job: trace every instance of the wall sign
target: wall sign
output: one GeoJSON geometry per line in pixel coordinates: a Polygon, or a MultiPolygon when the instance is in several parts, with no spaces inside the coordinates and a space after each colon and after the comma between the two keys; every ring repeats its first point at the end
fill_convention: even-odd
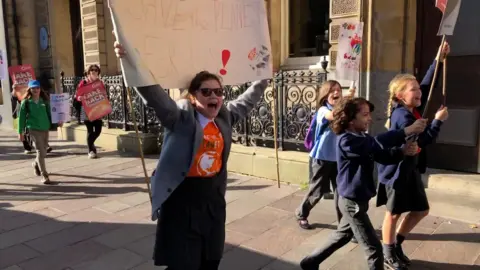
{"type": "Polygon", "coordinates": [[[39,36],[40,42],[40,48],[44,51],[46,51],[48,48],[49,44],[49,40],[48,31],[46,27],[44,26],[40,28],[39,36]]]}

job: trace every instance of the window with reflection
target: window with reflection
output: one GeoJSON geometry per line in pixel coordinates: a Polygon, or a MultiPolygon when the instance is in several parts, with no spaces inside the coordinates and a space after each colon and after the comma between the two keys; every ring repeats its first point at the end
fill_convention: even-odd
{"type": "Polygon", "coordinates": [[[307,57],[328,55],[329,43],[329,37],[328,32],[330,20],[329,13],[330,0],[289,0],[289,57],[307,57]]]}

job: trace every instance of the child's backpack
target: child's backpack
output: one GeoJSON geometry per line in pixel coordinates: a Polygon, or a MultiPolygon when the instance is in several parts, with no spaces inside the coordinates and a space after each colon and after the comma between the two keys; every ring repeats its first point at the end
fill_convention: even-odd
{"type": "Polygon", "coordinates": [[[313,147],[314,137],[317,123],[316,119],[317,113],[315,113],[313,117],[310,125],[308,129],[305,137],[304,144],[305,148],[310,151],[313,147]]]}

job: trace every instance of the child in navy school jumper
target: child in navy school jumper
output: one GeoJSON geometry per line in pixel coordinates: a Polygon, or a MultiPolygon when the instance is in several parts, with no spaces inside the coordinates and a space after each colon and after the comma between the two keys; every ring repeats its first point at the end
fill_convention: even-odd
{"type": "Polygon", "coordinates": [[[336,151],[338,172],[337,183],[337,188],[339,196],[338,206],[343,215],[337,229],[326,243],[301,261],[300,265],[303,270],[317,270],[320,264],[334,252],[348,243],[354,235],[365,251],[370,269],[384,270],[382,247],[367,213],[369,201],[376,193],[373,173],[375,160],[386,164],[398,162],[405,155],[411,155],[416,153],[417,149],[411,142],[404,143],[407,135],[417,134],[423,131],[426,125],[425,120],[419,120],[410,126],[400,130],[395,130],[373,137],[365,133],[372,119],[371,113],[374,109],[373,104],[363,98],[342,99],[334,108],[331,129],[338,135],[336,151]],[[392,148],[403,144],[403,148],[392,148]]]}
{"type": "MultiPolygon", "coordinates": [[[[309,155],[310,159],[310,170],[309,189],[305,197],[295,212],[299,226],[304,229],[310,229],[312,228],[308,221],[309,213],[322,197],[331,192],[330,186],[336,191],[337,166],[335,150],[336,136],[328,126],[330,121],[333,120],[332,109],[335,104],[342,98],[342,92],[341,85],[336,80],[328,80],[322,84],[318,92],[317,105],[318,110],[314,116],[315,122],[315,128],[310,131],[313,133],[313,144],[309,155]]],[[[349,96],[353,96],[355,92],[354,87],[350,91],[349,96]]],[[[337,210],[337,219],[340,220],[341,215],[337,210]]]]}
{"type": "MultiPolygon", "coordinates": [[[[419,151],[415,156],[405,158],[398,163],[388,165],[378,164],[379,181],[377,201],[377,206],[386,205],[387,209],[382,228],[382,234],[385,262],[393,269],[405,269],[412,261],[405,255],[401,246],[406,236],[429,212],[429,204],[421,177],[421,173],[425,171],[419,163],[420,154],[425,151],[425,147],[433,142],[439,133],[441,124],[448,118],[448,111],[446,107],[442,107],[436,114],[432,123],[419,135],[417,140],[419,151]],[[395,236],[395,231],[401,213],[409,212],[402,221],[395,236]]],[[[397,75],[391,82],[389,87],[390,97],[388,107],[388,117],[387,128],[394,130],[401,129],[421,118],[420,112],[416,109],[421,106],[423,91],[428,92],[432,83],[435,63],[433,63],[420,86],[413,75],[405,74],[397,75]]],[[[437,61],[442,61],[449,50],[448,45],[444,48],[439,50],[437,61]]]]}

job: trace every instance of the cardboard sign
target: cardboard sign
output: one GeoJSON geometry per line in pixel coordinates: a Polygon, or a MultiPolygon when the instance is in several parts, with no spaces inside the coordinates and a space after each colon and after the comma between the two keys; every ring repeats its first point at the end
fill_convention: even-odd
{"type": "Polygon", "coordinates": [[[188,88],[191,79],[198,73],[205,70],[219,75],[226,85],[238,84],[272,77],[272,69],[271,48],[265,0],[224,0],[220,1],[204,0],[187,1],[181,0],[161,0],[137,1],[133,5],[131,0],[108,0],[116,37],[128,53],[121,61],[126,86],[145,86],[159,84],[165,88],[188,88]]]}
{"type": "Polygon", "coordinates": [[[92,121],[100,119],[107,115],[111,113],[112,108],[109,102],[107,93],[103,84],[101,81],[98,81],[93,83],[87,84],[81,87],[77,92],[77,96],[81,96],[81,101],[84,109],[87,116],[88,120],[92,121]]]}
{"type": "Polygon", "coordinates": [[[443,13],[442,19],[440,25],[438,33],[439,36],[446,35],[453,35],[455,27],[459,14],[462,0],[443,0],[436,3],[437,8],[439,8],[443,13]]]}
{"type": "Polygon", "coordinates": [[[363,22],[357,23],[347,23],[342,24],[340,28],[340,34],[338,40],[338,50],[336,62],[336,79],[345,80],[350,80],[354,81],[359,79],[360,65],[363,43],[362,36],[363,38],[363,22]]]}
{"type": "Polygon", "coordinates": [[[17,98],[21,101],[23,98],[28,88],[28,83],[30,80],[34,80],[36,79],[35,74],[33,67],[29,64],[25,64],[27,65],[13,66],[8,68],[8,71],[14,84],[18,84],[20,86],[15,90],[15,94],[17,98]]]}
{"type": "Polygon", "coordinates": [[[71,118],[70,113],[70,104],[69,102],[70,98],[68,93],[64,93],[62,94],[51,94],[50,97],[50,104],[52,123],[65,123],[69,122],[71,118]]]}

